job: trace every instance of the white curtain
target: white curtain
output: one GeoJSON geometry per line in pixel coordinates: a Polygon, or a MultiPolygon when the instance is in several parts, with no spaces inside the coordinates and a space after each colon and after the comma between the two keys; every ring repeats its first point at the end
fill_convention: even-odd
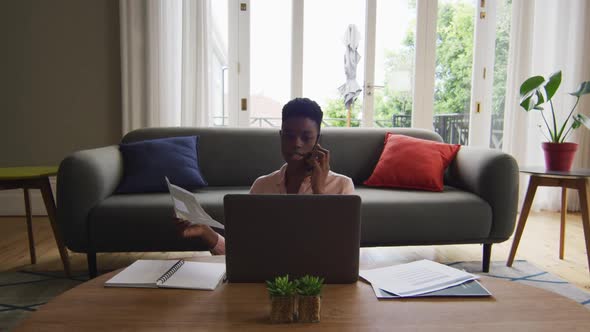
{"type": "MultiPolygon", "coordinates": [[[[564,120],[576,99],[568,93],[576,90],[580,83],[590,79],[590,19],[590,2],[585,0],[515,0],[512,5],[512,19],[505,115],[504,124],[504,150],[516,158],[520,166],[544,166],[544,157],[540,142],[546,141],[538,126],[544,129],[543,121],[538,112],[525,112],[519,105],[519,88],[521,83],[530,76],[537,75],[546,76],[558,70],[562,70],[562,83],[553,101],[559,118],[564,120]]],[[[590,132],[583,127],[576,130],[569,140],[579,144],[573,168],[590,168],[590,132]]],[[[556,211],[560,210],[561,189],[544,187],[538,189],[533,204],[533,210],[547,210],[556,211]]],[[[579,203],[577,191],[569,191],[568,210],[579,210],[579,203]]],[[[590,96],[583,96],[576,110],[587,115],[590,113],[590,96]]],[[[528,176],[521,175],[520,207],[528,184],[528,176]]]]}
{"type": "Polygon", "coordinates": [[[198,1],[184,0],[120,0],[121,52],[122,60],[123,134],[137,128],[169,126],[208,126],[209,99],[207,91],[209,75],[207,71],[208,57],[208,24],[209,0],[198,1]]]}

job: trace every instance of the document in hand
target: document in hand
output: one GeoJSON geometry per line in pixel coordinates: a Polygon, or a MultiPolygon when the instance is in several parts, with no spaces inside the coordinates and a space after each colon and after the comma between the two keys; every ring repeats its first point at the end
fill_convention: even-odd
{"type": "Polygon", "coordinates": [[[458,285],[470,280],[478,279],[478,276],[438,263],[427,260],[422,260],[409,263],[388,267],[366,270],[360,270],[359,275],[366,280],[379,288],[402,297],[414,296],[439,290],[458,285]]]}
{"type": "Polygon", "coordinates": [[[132,264],[106,282],[104,287],[128,287],[151,288],[178,288],[193,289],[214,290],[223,279],[225,275],[225,263],[192,262],[181,260],[138,260],[132,264]]]}
{"type": "Polygon", "coordinates": [[[175,213],[177,217],[188,221],[192,224],[201,224],[222,229],[224,229],[224,225],[211,218],[202,208],[194,194],[178,186],[171,184],[167,177],[165,177],[171,197],[173,202],[175,213]]]}

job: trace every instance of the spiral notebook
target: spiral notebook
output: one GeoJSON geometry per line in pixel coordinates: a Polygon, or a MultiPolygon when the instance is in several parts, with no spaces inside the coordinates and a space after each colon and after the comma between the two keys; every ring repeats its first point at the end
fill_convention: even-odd
{"type": "Polygon", "coordinates": [[[210,290],[214,290],[224,278],[225,274],[225,263],[193,262],[181,260],[138,260],[132,264],[106,282],[104,287],[128,287],[151,288],[176,288],[210,290]]]}

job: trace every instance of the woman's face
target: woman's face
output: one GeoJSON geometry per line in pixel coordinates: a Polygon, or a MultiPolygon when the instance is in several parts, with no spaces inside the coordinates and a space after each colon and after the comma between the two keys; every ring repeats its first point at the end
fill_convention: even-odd
{"type": "Polygon", "coordinates": [[[309,118],[305,117],[292,117],[282,122],[281,139],[281,149],[284,160],[289,164],[304,164],[306,156],[311,152],[317,142],[319,135],[317,123],[309,118]]]}

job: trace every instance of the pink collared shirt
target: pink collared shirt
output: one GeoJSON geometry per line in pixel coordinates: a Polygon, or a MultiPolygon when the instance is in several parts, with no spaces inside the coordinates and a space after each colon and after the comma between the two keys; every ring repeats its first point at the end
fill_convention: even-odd
{"type": "MultiPolygon", "coordinates": [[[[287,194],[285,183],[285,173],[287,168],[287,164],[284,164],[280,169],[272,173],[257,178],[250,189],[250,194],[287,194]]],[[[354,185],[352,181],[349,177],[330,171],[329,172],[326,181],[325,189],[327,194],[342,194],[346,195],[354,193],[354,185]]],[[[311,176],[307,176],[303,181],[297,194],[314,194],[311,185],[311,176]]],[[[224,237],[218,234],[218,241],[215,247],[210,251],[214,255],[220,255],[225,254],[225,241],[224,237]]]]}
{"type": "MultiPolygon", "coordinates": [[[[262,176],[255,180],[250,190],[250,194],[287,194],[287,191],[285,183],[285,175],[287,167],[287,163],[278,170],[267,175],[262,176]]],[[[354,185],[352,181],[349,177],[330,171],[329,170],[325,186],[326,194],[352,194],[354,190],[354,185]]],[[[297,194],[313,194],[311,183],[311,176],[307,176],[302,182],[297,194]]]]}

